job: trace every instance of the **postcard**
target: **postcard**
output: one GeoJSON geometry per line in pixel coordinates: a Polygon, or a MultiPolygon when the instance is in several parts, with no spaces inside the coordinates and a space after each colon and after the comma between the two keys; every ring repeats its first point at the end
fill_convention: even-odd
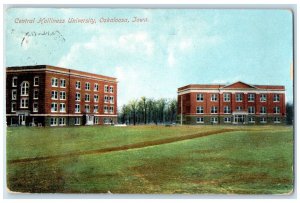
{"type": "Polygon", "coordinates": [[[294,190],[294,153],[293,40],[293,11],[285,9],[190,9],[166,8],[162,9],[122,8],[18,8],[10,7],[5,10],[5,31],[6,111],[6,188],[11,193],[143,194],[269,194],[291,195],[294,190]]]}

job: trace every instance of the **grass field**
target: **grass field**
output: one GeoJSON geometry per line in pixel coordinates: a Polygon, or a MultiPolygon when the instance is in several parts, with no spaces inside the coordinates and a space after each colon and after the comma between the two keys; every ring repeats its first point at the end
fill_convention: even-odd
{"type": "Polygon", "coordinates": [[[7,183],[10,190],[20,192],[49,192],[78,193],[156,193],[171,194],[175,193],[192,194],[282,194],[291,193],[293,189],[293,127],[281,126],[187,126],[169,127],[157,126],[102,127],[92,127],[36,128],[7,128],[7,183]]]}

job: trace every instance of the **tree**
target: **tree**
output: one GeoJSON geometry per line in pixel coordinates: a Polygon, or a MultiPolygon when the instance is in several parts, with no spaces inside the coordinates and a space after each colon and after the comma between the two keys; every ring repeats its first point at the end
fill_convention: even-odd
{"type": "Polygon", "coordinates": [[[286,106],[286,123],[289,125],[293,125],[294,121],[294,108],[293,103],[287,103],[286,106]]]}
{"type": "Polygon", "coordinates": [[[129,106],[131,111],[133,122],[134,125],[136,125],[136,117],[138,104],[137,100],[132,100],[129,102],[129,106]]]}
{"type": "Polygon", "coordinates": [[[153,123],[157,124],[159,123],[172,122],[176,121],[177,105],[177,99],[170,99],[162,98],[157,100],[152,98],[141,97],[140,99],[131,100],[128,104],[124,104],[120,109],[119,116],[118,120],[123,123],[128,123],[134,125],[144,123],[142,124],[153,123]]]}

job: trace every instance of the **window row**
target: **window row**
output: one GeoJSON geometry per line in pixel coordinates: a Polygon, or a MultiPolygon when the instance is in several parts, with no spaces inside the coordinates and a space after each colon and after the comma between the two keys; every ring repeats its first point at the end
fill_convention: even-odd
{"type": "MultiPolygon", "coordinates": [[[[224,117],[223,119],[224,123],[231,123],[232,121],[232,117],[224,117]]],[[[204,123],[204,117],[197,117],[196,119],[196,123],[204,123]]],[[[218,123],[218,117],[211,117],[210,120],[211,123],[218,123]]],[[[276,123],[281,123],[281,118],[279,117],[274,117],[273,122],[276,123]]],[[[260,117],[260,123],[267,123],[267,118],[265,117],[260,117]]],[[[251,123],[255,123],[255,118],[253,117],[248,117],[248,122],[251,123]]]]}
{"type": "Polygon", "coordinates": [[[52,78],[51,81],[51,86],[54,87],[58,87],[59,84],[59,87],[64,88],[66,87],[66,80],[64,79],[52,78]]]}
{"type": "MultiPolygon", "coordinates": [[[[50,120],[50,126],[65,126],[66,124],[66,118],[62,117],[51,117],[50,120]]],[[[80,125],[81,123],[81,118],[79,117],[75,117],[74,120],[74,125],[80,125]]],[[[92,119],[94,120],[94,124],[99,124],[99,117],[96,117],[96,116],[92,119]]]]}
{"type": "MultiPolygon", "coordinates": [[[[12,79],[12,87],[17,87],[18,79],[17,75],[16,77],[15,75],[12,79]]],[[[33,85],[34,86],[39,86],[39,76],[34,76],[33,85]]],[[[26,81],[26,82],[29,86],[29,82],[26,81]]],[[[23,81],[22,85],[24,83],[23,81]]]]}
{"type": "Polygon", "coordinates": [[[66,100],[66,92],[64,91],[59,91],[61,92],[56,91],[52,91],[51,94],[51,99],[53,100],[57,100],[58,98],[58,93],[59,95],[59,99],[62,100],[66,100]]]}
{"type": "MultiPolygon", "coordinates": [[[[235,94],[235,101],[238,102],[242,102],[244,98],[244,94],[240,93],[236,93],[238,94],[235,94]]],[[[231,100],[231,94],[229,93],[224,93],[223,96],[223,101],[226,102],[230,102],[231,100]]],[[[201,102],[204,101],[204,94],[197,94],[196,96],[196,100],[197,102],[201,102]]],[[[248,102],[254,102],[255,100],[255,95],[254,93],[250,93],[249,95],[248,93],[248,102]]],[[[220,94],[211,94],[210,99],[210,101],[218,101],[218,95],[220,94]]],[[[267,94],[260,94],[260,101],[262,102],[266,102],[267,100],[267,94]]],[[[273,97],[273,101],[275,102],[279,102],[280,100],[280,95],[278,94],[274,94],[273,97]]]]}
{"type": "MultiPolygon", "coordinates": [[[[21,98],[20,104],[20,108],[24,109],[25,108],[29,108],[29,102],[28,98],[23,98],[22,100],[21,98]]],[[[11,102],[11,112],[16,112],[17,108],[17,103],[15,102],[11,102]]],[[[33,105],[32,111],[34,112],[38,112],[38,102],[34,102],[33,105]]]]}
{"type": "MultiPolygon", "coordinates": [[[[105,85],[104,88],[104,92],[107,93],[113,93],[114,91],[114,87],[112,86],[105,85]]],[[[90,82],[85,82],[85,90],[91,90],[91,87],[90,82]]],[[[76,81],[75,86],[76,89],[81,89],[81,83],[80,81],[76,81]]],[[[99,91],[99,86],[96,82],[94,85],[94,91],[99,91]]]]}
{"type": "MultiPolygon", "coordinates": [[[[104,113],[114,113],[114,108],[113,106],[109,106],[109,107],[105,105],[103,107],[104,113]]],[[[84,106],[84,112],[87,113],[91,113],[91,110],[90,105],[86,104],[84,106]]],[[[81,113],[81,108],[80,104],[75,104],[75,113],[81,113]]],[[[99,109],[98,105],[94,105],[93,113],[98,113],[99,109]]]]}
{"type": "Polygon", "coordinates": [[[66,125],[66,118],[62,117],[57,118],[55,117],[51,117],[50,120],[50,126],[59,126],[57,125],[62,126],[66,125]]]}
{"type": "MultiPolygon", "coordinates": [[[[113,104],[114,102],[114,98],[113,96],[109,96],[105,95],[104,97],[104,101],[105,103],[109,103],[113,104]]],[[[76,92],[75,97],[75,101],[81,101],[81,94],[78,92],[76,92]]],[[[85,94],[85,97],[84,98],[85,102],[90,102],[90,96],[89,94],[85,94]]],[[[95,94],[94,97],[94,102],[99,102],[99,96],[95,94]]]]}
{"type": "MultiPolygon", "coordinates": [[[[64,103],[59,103],[59,112],[65,113],[66,111],[66,104],[64,103]]],[[[56,103],[51,103],[51,112],[58,112],[58,104],[56,103]]]]}
{"type": "MultiPolygon", "coordinates": [[[[203,114],[204,112],[204,107],[202,106],[197,106],[196,109],[196,113],[199,114],[203,114]]],[[[223,113],[227,114],[232,113],[231,111],[231,107],[229,106],[224,106],[223,113]]],[[[255,114],[255,107],[253,106],[249,106],[248,109],[248,113],[251,114],[255,114]]],[[[218,107],[214,106],[212,106],[210,112],[211,113],[213,114],[218,113],[218,107]]],[[[280,107],[277,106],[273,108],[273,113],[278,114],[280,113],[280,107]]],[[[264,105],[263,107],[260,107],[260,113],[263,114],[267,113],[267,109],[264,105]]],[[[241,111],[243,107],[239,106],[235,109],[238,111],[241,111]]]]}

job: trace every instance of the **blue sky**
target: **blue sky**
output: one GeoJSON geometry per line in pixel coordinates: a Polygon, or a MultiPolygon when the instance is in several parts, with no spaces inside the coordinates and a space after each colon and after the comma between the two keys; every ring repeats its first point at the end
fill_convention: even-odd
{"type": "Polygon", "coordinates": [[[225,9],[221,10],[181,9],[170,10],[150,9],[22,9],[8,9],[6,13],[6,31],[5,40],[6,66],[16,66],[40,64],[46,64],[85,71],[117,77],[119,82],[118,104],[122,105],[132,99],[143,96],[155,98],[176,98],[177,88],[188,84],[217,83],[228,84],[239,80],[251,84],[284,85],[287,91],[287,101],[293,101],[293,90],[290,70],[293,59],[292,14],[289,10],[237,10],[225,9]],[[68,20],[68,18],[93,18],[97,20],[97,24],[71,24],[67,23],[59,24],[42,24],[36,23],[40,18],[51,18],[68,20]],[[99,18],[126,18],[130,20],[135,16],[141,18],[148,18],[148,23],[98,23],[99,18]],[[34,24],[14,23],[16,18],[23,19],[36,19],[34,24]],[[33,33],[39,33],[48,32],[53,34],[34,36],[26,36],[26,32],[33,33]]]}

